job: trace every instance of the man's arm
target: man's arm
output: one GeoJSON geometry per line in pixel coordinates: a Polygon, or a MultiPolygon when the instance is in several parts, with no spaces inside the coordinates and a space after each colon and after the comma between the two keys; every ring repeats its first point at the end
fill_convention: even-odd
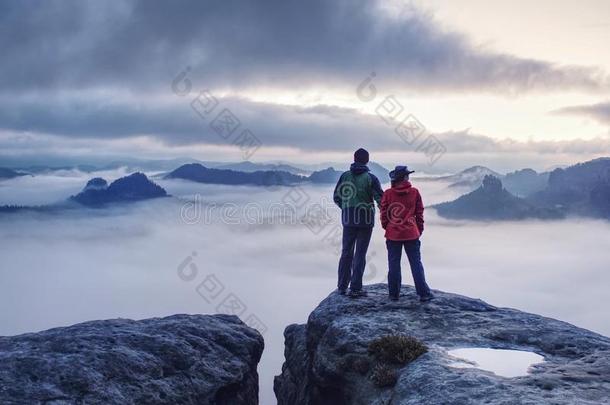
{"type": "Polygon", "coordinates": [[[381,205],[381,202],[383,194],[383,190],[380,183],[379,179],[374,175],[369,173],[371,177],[372,181],[372,193],[374,201],[377,203],[378,209],[381,205]]]}
{"type": "Polygon", "coordinates": [[[380,216],[381,224],[383,229],[387,229],[386,228],[389,222],[388,211],[388,198],[386,193],[383,193],[381,200],[380,209],[380,216]]]}
{"type": "Polygon", "coordinates": [[[342,208],[342,200],[340,191],[340,187],[342,183],[343,175],[344,174],[342,174],[339,179],[334,190],[333,195],[333,200],[336,205],[340,208],[342,208]]]}
{"type": "Polygon", "coordinates": [[[424,208],[422,199],[421,195],[417,189],[417,195],[415,209],[415,218],[417,227],[420,233],[420,235],[423,233],[424,229],[424,208]]]}

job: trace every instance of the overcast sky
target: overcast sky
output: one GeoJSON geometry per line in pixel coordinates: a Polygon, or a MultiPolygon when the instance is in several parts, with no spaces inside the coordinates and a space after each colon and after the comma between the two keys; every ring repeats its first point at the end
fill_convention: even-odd
{"type": "Polygon", "coordinates": [[[183,155],[205,160],[232,160],[316,162],[348,159],[354,149],[362,145],[370,150],[374,159],[385,163],[408,162],[425,170],[441,170],[483,164],[499,170],[529,166],[540,169],[610,154],[610,3],[606,1],[485,1],[481,0],[381,1],[356,0],[318,1],[277,1],[112,1],[40,1],[0,2],[0,44],[3,54],[0,64],[0,159],[29,161],[46,157],[93,159],[103,157],[170,158],[183,155]],[[227,110],[234,125],[222,133],[209,126],[217,116],[227,118],[227,110]],[[395,131],[403,119],[410,126],[406,132],[395,131]]]}

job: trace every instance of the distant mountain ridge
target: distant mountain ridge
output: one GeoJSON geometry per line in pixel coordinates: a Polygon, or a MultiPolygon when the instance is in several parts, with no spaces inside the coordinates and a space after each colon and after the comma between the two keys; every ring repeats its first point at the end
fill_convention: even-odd
{"type": "Polygon", "coordinates": [[[235,185],[251,185],[266,186],[289,185],[305,182],[307,178],[303,176],[297,175],[284,171],[264,171],[244,172],[226,169],[222,169],[208,168],[198,163],[192,163],[183,165],[172,171],[165,176],[166,179],[181,179],[193,181],[201,183],[235,185]]]}
{"type": "MultiPolygon", "coordinates": [[[[129,172],[145,171],[150,172],[165,172],[162,176],[183,165],[196,163],[204,166],[209,169],[230,170],[249,173],[254,172],[287,172],[294,175],[307,177],[315,172],[322,170],[319,165],[306,164],[302,165],[282,162],[274,162],[262,163],[247,161],[234,162],[206,161],[183,157],[170,159],[129,159],[115,160],[101,164],[80,164],[53,165],[37,164],[26,166],[11,166],[5,170],[28,172],[25,174],[46,174],[58,171],[69,171],[74,170],[89,173],[100,171],[116,170],[122,168],[129,172]]],[[[370,171],[383,182],[387,182],[389,171],[381,165],[375,162],[369,162],[370,171]]],[[[340,173],[349,169],[349,164],[339,163],[333,163],[327,165],[340,173]]],[[[2,178],[2,171],[0,167],[0,178],[2,178]]],[[[153,177],[160,177],[156,173],[153,177]]]]}
{"type": "Polygon", "coordinates": [[[0,180],[5,179],[11,179],[16,177],[25,176],[29,174],[18,171],[12,170],[14,169],[4,168],[0,167],[0,180]]]}
{"type": "Polygon", "coordinates": [[[433,206],[442,217],[453,219],[501,220],[518,220],[531,218],[544,219],[557,219],[563,217],[560,212],[551,208],[537,207],[526,200],[515,196],[503,188],[501,180],[494,176],[490,175],[486,175],[481,186],[475,190],[458,198],[451,202],[446,202],[433,206]]]}
{"type": "Polygon", "coordinates": [[[610,219],[610,158],[600,158],[586,162],[581,163],[562,169],[558,168],[551,172],[548,179],[547,188],[531,195],[529,200],[539,205],[552,206],[557,207],[567,212],[580,215],[592,215],[610,219]]]}
{"type": "MultiPolygon", "coordinates": [[[[572,215],[610,219],[610,158],[600,158],[561,169],[555,169],[549,174],[545,187],[524,198],[514,196],[502,186],[501,180],[494,176],[486,175],[483,181],[483,185],[474,191],[460,197],[453,201],[434,205],[440,215],[449,218],[476,219],[495,219],[556,218],[572,215]]],[[[513,176],[523,176],[534,183],[528,184],[521,179],[520,187],[531,185],[531,189],[540,188],[541,176],[534,171],[524,170],[507,175],[509,179],[513,176]]]]}
{"type": "Polygon", "coordinates": [[[174,159],[132,159],[116,160],[100,164],[79,164],[51,165],[37,164],[26,166],[20,166],[15,170],[20,170],[35,174],[40,174],[49,173],[62,170],[77,170],[85,173],[89,173],[99,171],[115,170],[121,168],[125,168],[127,172],[148,171],[166,171],[186,163],[196,162],[198,160],[187,158],[176,158],[174,159]]]}
{"type": "MultiPolygon", "coordinates": [[[[215,184],[238,185],[275,186],[286,186],[308,182],[319,184],[335,184],[344,171],[338,171],[331,167],[319,171],[315,171],[308,176],[298,175],[282,170],[273,170],[246,172],[229,169],[210,168],[198,163],[184,164],[163,177],[167,179],[183,179],[202,183],[215,184]]],[[[369,162],[369,167],[372,173],[379,177],[382,182],[389,180],[388,170],[373,162],[369,162]]]]}
{"type": "Polygon", "coordinates": [[[522,169],[504,175],[486,167],[478,165],[467,168],[458,173],[446,176],[418,178],[417,181],[431,182],[447,182],[449,188],[463,188],[473,190],[481,186],[485,176],[490,175],[502,180],[505,188],[510,192],[521,197],[525,197],[530,195],[545,188],[549,176],[548,172],[539,173],[530,168],[522,169]]]}
{"type": "Polygon", "coordinates": [[[242,161],[244,162],[232,163],[228,163],[210,166],[210,168],[218,169],[231,170],[245,172],[268,171],[282,171],[297,175],[307,175],[309,172],[291,165],[278,163],[255,163],[248,161],[242,161]]]}
{"type": "MultiPolygon", "coordinates": [[[[479,187],[455,200],[435,205],[439,215],[450,218],[499,220],[533,218],[559,218],[571,215],[610,219],[610,158],[600,158],[564,168],[558,168],[549,173],[538,173],[531,169],[524,169],[502,175],[482,166],[474,166],[454,175],[431,179],[415,179],[419,181],[449,181],[452,186],[475,186],[480,176],[484,176],[479,187]]],[[[330,167],[316,171],[306,177],[281,170],[275,170],[247,172],[206,167],[199,163],[187,163],[164,175],[164,179],[183,179],[202,183],[234,185],[277,186],[290,186],[308,183],[319,184],[334,184],[343,172],[330,167]]],[[[89,180],[83,190],[68,199],[81,205],[98,207],[111,202],[127,202],[167,196],[167,191],[150,180],[143,173],[137,172],[114,181],[109,185],[103,178],[94,178],[89,180]]],[[[14,212],[24,210],[44,211],[56,209],[60,206],[26,207],[13,205],[0,207],[0,212],[14,212]]],[[[381,179],[382,183],[387,181],[387,169],[370,161],[371,172],[381,179]]],[[[11,168],[1,173],[23,175],[11,168]]]]}
{"type": "Polygon", "coordinates": [[[10,170],[23,171],[34,174],[48,173],[61,170],[76,170],[87,173],[98,171],[115,170],[123,167],[127,172],[145,171],[149,172],[160,171],[170,171],[184,164],[198,163],[210,168],[227,169],[246,172],[273,170],[287,171],[293,174],[304,175],[311,173],[311,170],[287,163],[258,163],[247,161],[235,162],[205,161],[184,157],[179,158],[167,159],[119,159],[99,164],[65,164],[61,165],[53,164],[37,164],[21,166],[10,166],[10,170]]]}
{"type": "Polygon", "coordinates": [[[532,169],[527,168],[508,173],[501,178],[506,189],[512,193],[522,197],[526,197],[545,188],[547,184],[549,176],[549,172],[539,173],[532,169]]]}
{"type": "Polygon", "coordinates": [[[343,172],[335,170],[333,167],[329,167],[329,168],[317,171],[315,171],[309,176],[309,180],[313,183],[320,184],[336,184],[340,177],[343,172]]]}

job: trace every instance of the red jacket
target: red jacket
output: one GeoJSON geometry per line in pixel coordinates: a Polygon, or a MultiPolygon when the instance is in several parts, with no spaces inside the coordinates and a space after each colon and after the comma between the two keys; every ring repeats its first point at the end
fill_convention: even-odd
{"type": "Polygon", "coordinates": [[[382,226],[385,230],[385,235],[386,239],[398,241],[411,240],[419,238],[424,229],[423,204],[421,196],[419,192],[416,188],[412,187],[409,181],[403,181],[388,189],[383,193],[380,211],[381,222],[382,226]]]}

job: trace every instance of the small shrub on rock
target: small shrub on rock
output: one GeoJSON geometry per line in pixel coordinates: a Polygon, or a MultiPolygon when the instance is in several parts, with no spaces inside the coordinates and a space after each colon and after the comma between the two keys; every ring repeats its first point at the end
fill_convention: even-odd
{"type": "Polygon", "coordinates": [[[383,362],[403,365],[411,362],[428,351],[428,348],[421,342],[415,338],[407,335],[396,334],[383,336],[370,342],[368,349],[369,353],[379,360],[383,362]]]}
{"type": "Polygon", "coordinates": [[[398,377],[397,370],[386,364],[379,363],[374,367],[370,376],[371,381],[379,388],[387,387],[391,387],[395,385],[397,381],[398,377]]]}

